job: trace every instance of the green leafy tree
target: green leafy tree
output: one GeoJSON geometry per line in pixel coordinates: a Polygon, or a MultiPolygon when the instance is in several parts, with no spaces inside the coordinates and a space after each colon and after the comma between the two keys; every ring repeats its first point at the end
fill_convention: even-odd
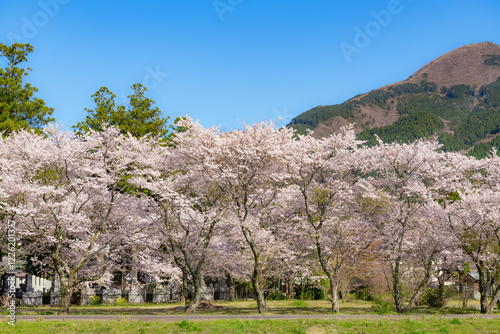
{"type": "Polygon", "coordinates": [[[141,137],[147,134],[151,134],[163,138],[167,138],[170,127],[166,125],[170,117],[162,117],[162,113],[159,108],[154,106],[154,100],[146,97],[145,93],[148,89],[141,84],[137,83],[132,86],[133,94],[128,96],[129,100],[129,104],[128,108],[122,105],[117,106],[115,101],[116,95],[111,92],[108,88],[102,87],[92,96],[96,105],[94,109],[85,109],[88,113],[85,120],[74,126],[80,132],[86,132],[91,129],[101,131],[102,124],[105,123],[119,127],[123,134],[129,133],[135,137],[141,137]]]}
{"type": "Polygon", "coordinates": [[[37,88],[28,83],[23,82],[25,77],[29,74],[30,68],[21,68],[17,66],[27,61],[27,56],[33,52],[33,47],[29,44],[24,44],[16,43],[9,46],[0,43],[0,61],[6,62],[6,68],[0,68],[0,131],[5,131],[5,135],[22,128],[30,128],[39,129],[50,122],[55,121],[52,117],[53,109],[46,106],[45,102],[41,99],[34,97],[34,93],[38,92],[37,88]]]}

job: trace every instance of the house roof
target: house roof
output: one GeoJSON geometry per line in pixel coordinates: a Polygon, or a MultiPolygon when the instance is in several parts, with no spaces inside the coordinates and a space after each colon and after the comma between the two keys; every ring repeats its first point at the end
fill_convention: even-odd
{"type": "Polygon", "coordinates": [[[479,273],[475,272],[469,272],[469,275],[476,280],[479,280],[479,273]]]}

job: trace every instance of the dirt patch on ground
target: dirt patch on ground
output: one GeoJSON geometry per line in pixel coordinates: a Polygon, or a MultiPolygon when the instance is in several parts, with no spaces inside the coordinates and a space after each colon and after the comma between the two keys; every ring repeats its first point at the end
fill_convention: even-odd
{"type": "MultiPolygon", "coordinates": [[[[313,326],[307,329],[306,330],[306,334],[323,334],[327,333],[324,327],[317,325],[315,326],[313,326]]],[[[337,333],[337,330],[332,328],[329,328],[328,333],[337,333]]]]}
{"type": "Polygon", "coordinates": [[[306,330],[306,334],[325,334],[326,332],[322,326],[314,326],[312,327],[311,327],[306,330]]]}
{"type": "Polygon", "coordinates": [[[198,306],[198,309],[223,309],[227,307],[221,306],[214,305],[207,301],[201,301],[198,306]]]}
{"type": "MultiPolygon", "coordinates": [[[[198,310],[206,310],[219,309],[223,309],[227,307],[223,306],[220,306],[214,305],[207,301],[201,301],[198,305],[198,310]]],[[[171,310],[183,310],[186,308],[182,306],[178,306],[178,307],[171,308],[171,310]]]]}

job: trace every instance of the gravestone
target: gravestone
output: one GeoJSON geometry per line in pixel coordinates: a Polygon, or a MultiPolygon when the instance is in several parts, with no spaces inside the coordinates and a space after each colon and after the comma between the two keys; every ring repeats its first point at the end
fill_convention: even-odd
{"type": "Polygon", "coordinates": [[[30,274],[26,274],[26,287],[25,291],[28,292],[34,292],[34,290],[32,284],[32,275],[30,274]]]}
{"type": "Polygon", "coordinates": [[[42,297],[43,295],[41,291],[34,291],[32,284],[32,275],[30,274],[26,274],[26,291],[23,292],[22,297],[22,304],[25,306],[31,306],[42,305],[42,297]]]}
{"type": "Polygon", "coordinates": [[[110,289],[106,289],[102,291],[102,303],[105,304],[114,304],[116,301],[117,300],[121,298],[121,290],[115,289],[116,288],[112,288],[110,289]]]}
{"type": "Polygon", "coordinates": [[[145,289],[142,287],[134,287],[130,289],[129,295],[128,302],[133,304],[144,303],[145,301],[145,289]]]}
{"type": "Polygon", "coordinates": [[[22,297],[22,302],[23,306],[32,306],[43,305],[42,301],[43,293],[40,291],[33,291],[29,292],[23,292],[22,297]]]}
{"type": "Polygon", "coordinates": [[[61,298],[61,292],[60,288],[61,288],[59,276],[56,274],[54,277],[54,282],[52,291],[50,293],[50,304],[56,305],[54,304],[60,304],[61,298]]]}
{"type": "Polygon", "coordinates": [[[225,280],[221,278],[216,286],[214,292],[214,299],[217,300],[229,300],[230,298],[230,291],[229,286],[228,288],[225,280]]]}
{"type": "Polygon", "coordinates": [[[179,301],[181,296],[180,297],[180,292],[179,288],[177,284],[172,284],[170,289],[171,295],[170,299],[173,301],[179,301]]]}
{"type": "Polygon", "coordinates": [[[214,288],[211,283],[210,285],[209,283],[208,287],[202,279],[201,295],[201,300],[205,300],[207,301],[214,300],[214,288]]]}
{"type": "Polygon", "coordinates": [[[153,302],[156,303],[166,303],[170,301],[170,294],[171,296],[170,290],[168,287],[162,286],[161,285],[156,287],[153,291],[153,302]]]}
{"type": "Polygon", "coordinates": [[[89,284],[85,284],[84,288],[82,288],[81,292],[80,305],[90,305],[91,303],[91,298],[95,298],[96,294],[94,289],[92,289],[87,285],[89,284]]]}

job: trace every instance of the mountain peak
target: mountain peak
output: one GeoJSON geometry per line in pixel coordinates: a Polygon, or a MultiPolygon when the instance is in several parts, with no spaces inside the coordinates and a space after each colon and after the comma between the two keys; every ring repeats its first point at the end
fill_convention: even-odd
{"type": "Polygon", "coordinates": [[[326,136],[352,122],[359,139],[364,140],[371,144],[376,144],[375,134],[385,142],[401,141],[406,142],[422,138],[437,137],[443,145],[443,150],[466,152],[477,157],[483,157],[490,153],[492,147],[500,148],[500,46],[490,42],[484,42],[464,46],[443,55],[424,66],[408,79],[376,89],[364,94],[360,94],[341,104],[315,107],[293,118],[289,125],[303,135],[309,129],[314,130],[314,135],[318,137],[326,136]]]}
{"type": "Polygon", "coordinates": [[[418,83],[425,79],[426,81],[435,83],[439,86],[450,86],[462,84],[480,87],[491,83],[497,80],[500,75],[500,66],[488,66],[484,61],[493,56],[500,56],[500,45],[490,42],[482,42],[484,43],[469,44],[449,52],[441,56],[419,69],[415,74],[405,81],[409,83],[418,83]]]}

